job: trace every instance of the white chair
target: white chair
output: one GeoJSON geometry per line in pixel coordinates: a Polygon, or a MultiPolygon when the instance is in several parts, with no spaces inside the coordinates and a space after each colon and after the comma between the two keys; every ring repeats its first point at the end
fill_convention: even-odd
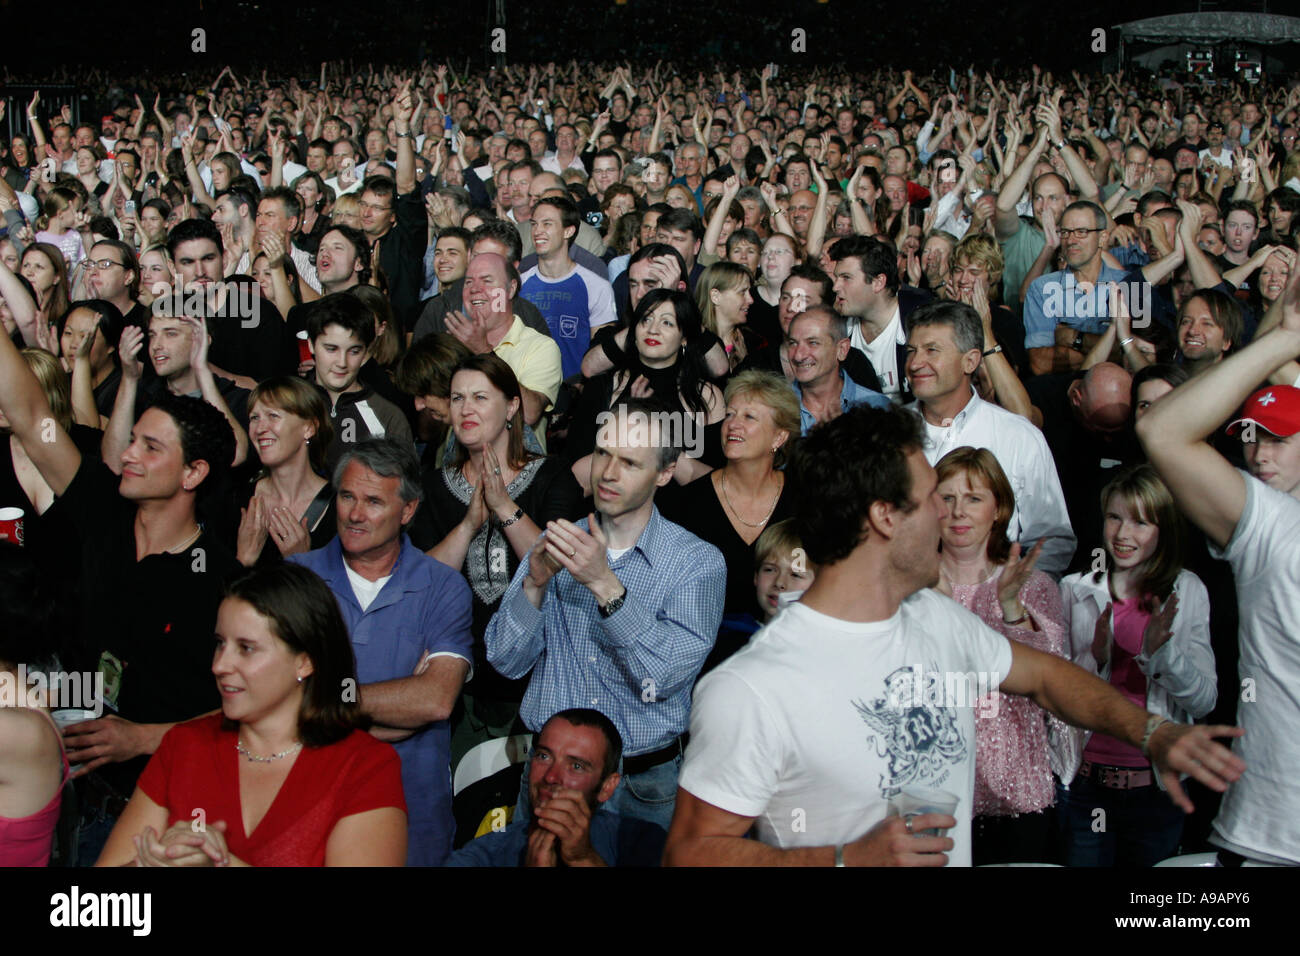
{"type": "Polygon", "coordinates": [[[525,763],[533,737],[530,733],[508,737],[498,738],[478,744],[465,754],[456,766],[453,779],[453,795],[458,795],[468,787],[513,765],[525,763]]]}

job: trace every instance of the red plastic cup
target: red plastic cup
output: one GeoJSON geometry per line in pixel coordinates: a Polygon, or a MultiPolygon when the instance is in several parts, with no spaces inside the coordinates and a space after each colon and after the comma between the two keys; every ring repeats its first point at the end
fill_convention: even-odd
{"type": "Polygon", "coordinates": [[[314,354],[311,347],[308,332],[305,330],[297,332],[298,348],[300,363],[310,362],[314,361],[314,354]]]}
{"type": "Polygon", "coordinates": [[[22,546],[24,542],[24,509],[14,507],[0,509],[0,541],[10,541],[22,546]]]}

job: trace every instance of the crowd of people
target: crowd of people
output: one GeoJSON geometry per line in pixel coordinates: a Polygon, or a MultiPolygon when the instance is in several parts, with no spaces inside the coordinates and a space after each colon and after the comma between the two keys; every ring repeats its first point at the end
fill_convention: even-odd
{"type": "Polygon", "coordinates": [[[1300,442],[1300,84],[1210,85],[1153,75],[745,69],[691,75],[669,64],[568,62],[478,71],[431,63],[285,77],[224,69],[208,83],[104,84],[95,124],[35,91],[0,146],[0,675],[94,673],[102,689],[93,717],[32,693],[0,705],[0,864],[121,865],[1148,865],[1211,849],[1221,865],[1300,864],[1297,704],[1300,442]]]}

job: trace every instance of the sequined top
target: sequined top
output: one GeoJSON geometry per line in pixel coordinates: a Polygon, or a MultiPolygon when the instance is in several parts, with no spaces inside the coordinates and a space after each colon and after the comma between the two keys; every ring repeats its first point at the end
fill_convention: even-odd
{"type": "MultiPolygon", "coordinates": [[[[1027,697],[1000,693],[995,705],[985,697],[977,703],[974,815],[1005,816],[1042,810],[1054,803],[1054,789],[1048,757],[1048,722],[1058,721],[1027,697]]],[[[1039,629],[1005,626],[997,593],[1002,567],[979,585],[952,585],[953,598],[995,630],[1035,649],[1065,657],[1065,633],[1063,609],[1057,584],[1043,571],[1034,571],[1020,592],[1020,599],[1039,629]]]]}

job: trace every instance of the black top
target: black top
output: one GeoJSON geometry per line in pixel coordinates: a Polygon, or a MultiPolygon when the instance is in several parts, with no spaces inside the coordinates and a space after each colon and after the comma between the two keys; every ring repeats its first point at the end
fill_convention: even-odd
{"type": "MultiPolygon", "coordinates": [[[[186,720],[219,708],[220,699],[211,670],[216,615],[226,581],[241,569],[232,554],[206,530],[179,554],[151,554],[137,561],[134,525],[136,506],[117,492],[118,478],[97,459],[85,455],[76,476],[48,513],[69,519],[82,535],[82,643],[106,665],[105,695],[111,702],[115,689],[113,675],[120,665],[120,685],[116,689],[116,711],[126,719],[143,723],[162,723],[186,720]]],[[[140,757],[126,763],[106,766],[100,771],[108,783],[127,797],[148,758],[140,757]]],[[[81,662],[80,669],[94,669],[96,661],[81,662]]]]}
{"type": "Polygon", "coordinates": [[[1071,524],[1078,542],[1074,560],[1067,570],[1071,572],[1091,567],[1094,549],[1102,546],[1103,517],[1101,512],[1100,493],[1123,466],[1143,461],[1142,455],[1131,426],[1112,433],[1095,432],[1083,426],[1075,417],[1068,393],[1071,384],[1083,378],[1083,372],[1035,376],[1026,383],[1026,390],[1031,400],[1043,415],[1042,431],[1052,453],[1061,483],[1071,524]]]}
{"type": "MultiPolygon", "coordinates": [[[[310,550],[318,550],[326,546],[337,534],[336,494],[327,480],[309,506],[308,515],[319,514],[318,520],[309,522],[310,550]]],[[[269,535],[254,565],[260,567],[280,562],[284,559],[280,551],[269,535]]],[[[241,509],[245,508],[255,493],[257,483],[262,476],[258,474],[242,485],[238,504],[241,509]]]]}
{"type": "Polygon", "coordinates": [[[117,393],[122,377],[121,367],[115,366],[107,377],[98,385],[93,387],[93,396],[97,411],[102,416],[106,417],[111,416],[117,393]]]}
{"type": "Polygon", "coordinates": [[[404,332],[413,332],[420,310],[419,294],[424,280],[423,259],[427,244],[426,215],[423,202],[418,189],[393,199],[393,210],[396,216],[395,224],[379,241],[379,263],[388,281],[389,294],[394,313],[404,332]]]}
{"type": "Polygon", "coordinates": [[[747,326],[769,342],[774,343],[778,349],[783,339],[779,321],[779,305],[769,305],[755,289],[752,303],[747,314],[747,326]]]}
{"type": "MultiPolygon", "coordinates": [[[[42,574],[43,580],[52,588],[61,619],[74,633],[65,633],[57,650],[64,661],[77,657],[83,651],[76,644],[76,628],[80,603],[81,565],[69,559],[69,553],[80,553],[82,546],[81,534],[64,509],[52,505],[43,515],[37,515],[35,507],[19,481],[14,467],[10,437],[0,433],[0,507],[17,507],[23,510],[24,548],[42,574]]],[[[74,423],[69,434],[85,459],[99,461],[102,431],[74,423]]]]}
{"type": "MultiPolygon", "coordinates": [[[[729,520],[726,509],[713,482],[713,474],[707,474],[686,485],[665,516],[721,551],[727,568],[727,581],[724,614],[750,614],[761,621],[764,616],[758,604],[754,582],[755,545],[746,543],[729,520]]],[[[790,482],[786,481],[765,528],[792,516],[794,496],[790,482]]],[[[705,667],[715,666],[740,647],[744,640],[733,646],[716,645],[705,667]]]]}
{"type": "MultiPolygon", "coordinates": [[[[495,516],[480,528],[471,542],[461,572],[471,586],[473,597],[474,677],[468,690],[474,695],[500,700],[520,701],[529,679],[510,680],[500,677],[487,661],[484,640],[485,631],[520,563],[495,516]]],[[[549,521],[561,518],[576,521],[585,515],[582,492],[567,462],[560,458],[549,457],[530,460],[506,489],[519,508],[543,530],[549,521]]],[[[473,489],[458,467],[424,469],[424,498],[409,531],[412,544],[425,551],[437,545],[464,519],[473,489]]]]}
{"type": "MultiPolygon", "coordinates": [[[[564,447],[564,454],[570,462],[575,462],[594,451],[598,430],[597,423],[599,414],[609,409],[616,399],[622,396],[637,378],[644,377],[653,393],[653,397],[663,402],[673,411],[688,412],[682,402],[678,382],[678,365],[660,369],[645,366],[637,354],[632,354],[625,368],[612,370],[586,381],[580,394],[574,403],[571,422],[564,447]],[[624,383],[622,388],[617,387],[620,382],[624,383]]],[[[722,420],[704,426],[703,434],[686,436],[688,448],[694,441],[703,460],[714,467],[723,465],[721,430],[722,420]]]]}
{"type": "Polygon", "coordinates": [[[208,317],[207,324],[212,340],[208,353],[211,364],[232,375],[243,375],[259,382],[274,376],[292,374],[298,366],[297,347],[291,335],[287,334],[284,319],[270,300],[264,297],[255,281],[246,276],[233,276],[227,281],[241,284],[247,288],[230,291],[229,296],[239,295],[242,300],[255,301],[256,314],[251,318],[238,316],[240,310],[232,305],[227,308],[230,315],[208,317]]]}

